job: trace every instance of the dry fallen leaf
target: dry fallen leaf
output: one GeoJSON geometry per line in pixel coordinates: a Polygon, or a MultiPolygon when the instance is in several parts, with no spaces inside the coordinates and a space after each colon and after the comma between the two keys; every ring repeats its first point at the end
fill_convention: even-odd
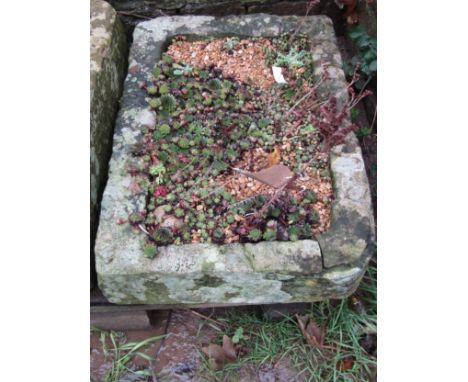
{"type": "Polygon", "coordinates": [[[227,361],[226,358],[224,351],[222,347],[216,344],[210,344],[206,347],[203,347],[202,350],[207,356],[208,357],[208,361],[210,365],[213,369],[221,369],[227,361]]]}
{"type": "Polygon", "coordinates": [[[228,336],[224,334],[223,338],[223,342],[222,346],[215,344],[210,344],[207,346],[202,348],[203,353],[207,355],[210,366],[214,369],[218,370],[224,367],[225,364],[234,362],[237,358],[237,354],[244,354],[247,352],[240,345],[236,347],[228,336]]]}
{"type": "Polygon", "coordinates": [[[232,168],[236,171],[270,186],[277,189],[284,186],[293,179],[294,173],[286,166],[281,164],[277,164],[257,172],[250,172],[237,168],[232,168]]]}
{"type": "Polygon", "coordinates": [[[234,345],[231,339],[226,335],[224,335],[223,338],[223,345],[222,347],[226,355],[226,358],[231,361],[234,361],[236,358],[236,351],[234,347],[234,345]]]}
{"type": "Polygon", "coordinates": [[[278,145],[275,145],[275,147],[273,151],[268,155],[268,160],[269,166],[271,166],[279,164],[281,157],[280,149],[278,145]]]}
{"type": "Polygon", "coordinates": [[[324,340],[325,334],[325,328],[319,328],[313,319],[308,316],[302,316],[296,315],[299,327],[303,335],[308,343],[312,346],[320,348],[323,347],[324,340]]]}
{"type": "Polygon", "coordinates": [[[349,356],[339,360],[336,364],[336,369],[341,371],[345,371],[350,369],[353,367],[354,363],[354,357],[350,356],[349,356]]]}
{"type": "Polygon", "coordinates": [[[359,17],[356,11],[357,1],[358,0],[342,0],[343,5],[344,4],[346,8],[344,14],[344,18],[346,19],[348,24],[354,24],[358,22],[359,21],[359,17]]]}

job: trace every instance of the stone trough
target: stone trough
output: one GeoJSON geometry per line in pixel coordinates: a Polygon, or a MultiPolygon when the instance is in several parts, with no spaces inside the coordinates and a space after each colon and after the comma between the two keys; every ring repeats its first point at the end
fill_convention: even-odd
{"type": "Polygon", "coordinates": [[[170,39],[178,35],[189,35],[201,37],[236,35],[273,37],[295,29],[301,24],[301,31],[309,36],[313,46],[314,73],[318,78],[326,67],[332,79],[325,81],[321,91],[337,93],[342,102],[346,96],[345,80],[331,20],[324,16],[297,17],[257,14],[219,18],[207,16],[183,16],[163,17],[140,23],[135,30],[129,60],[129,67],[116,125],[108,181],[102,200],[101,214],[95,249],[99,286],[109,301],[119,304],[186,305],[266,304],[271,303],[306,302],[346,297],[356,289],[372,254],[374,243],[374,225],[369,187],[360,147],[354,135],[349,135],[347,144],[333,147],[330,160],[334,189],[331,226],[327,232],[312,240],[289,242],[270,241],[253,244],[193,244],[162,247],[154,260],[143,255],[144,233],[137,231],[128,224],[118,224],[119,220],[126,220],[130,212],[141,212],[145,207],[144,196],[133,195],[129,187],[132,180],[125,167],[133,147],[139,140],[142,126],[155,124],[155,116],[145,102],[145,93],[139,87],[139,82],[150,79],[153,66],[160,58],[170,39]]]}

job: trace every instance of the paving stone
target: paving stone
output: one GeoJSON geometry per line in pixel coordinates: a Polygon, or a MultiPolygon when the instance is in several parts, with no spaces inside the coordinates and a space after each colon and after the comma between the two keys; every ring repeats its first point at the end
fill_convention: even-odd
{"type": "Polygon", "coordinates": [[[103,330],[116,330],[120,331],[125,330],[139,330],[151,328],[151,324],[150,319],[146,311],[142,310],[143,311],[132,311],[110,312],[91,312],[91,325],[103,330]]]}

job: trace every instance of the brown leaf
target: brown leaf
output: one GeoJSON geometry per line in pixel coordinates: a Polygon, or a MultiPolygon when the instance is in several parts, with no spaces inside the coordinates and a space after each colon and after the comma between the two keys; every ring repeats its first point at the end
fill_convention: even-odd
{"type": "Polygon", "coordinates": [[[231,339],[226,335],[224,335],[223,338],[223,344],[222,348],[226,356],[226,358],[232,361],[233,361],[237,358],[236,355],[236,349],[235,351],[234,345],[231,339]]]}
{"type": "Polygon", "coordinates": [[[268,161],[270,167],[279,163],[281,159],[281,154],[280,149],[278,145],[275,145],[275,147],[273,151],[268,155],[268,161]]]}
{"type": "Polygon", "coordinates": [[[296,315],[298,322],[299,327],[303,335],[308,343],[312,346],[320,348],[323,346],[325,333],[325,328],[319,328],[315,321],[308,316],[302,316],[296,315]]]}
{"type": "Polygon", "coordinates": [[[350,25],[358,23],[359,19],[359,17],[357,13],[355,12],[351,14],[346,18],[348,24],[350,24],[350,25]]]}
{"type": "Polygon", "coordinates": [[[254,173],[249,172],[236,168],[232,168],[236,171],[270,186],[277,189],[284,186],[294,178],[294,174],[286,165],[278,164],[254,173]]]}
{"type": "Polygon", "coordinates": [[[202,350],[207,356],[209,359],[210,366],[214,369],[219,369],[223,367],[227,360],[226,361],[226,356],[224,351],[222,347],[216,344],[210,344],[206,347],[203,347],[202,350]]]}
{"type": "Polygon", "coordinates": [[[336,369],[341,370],[339,371],[344,371],[348,370],[352,368],[354,364],[354,357],[350,356],[349,356],[339,360],[336,364],[336,369]]]}
{"type": "MultiPolygon", "coordinates": [[[[202,348],[203,353],[208,356],[208,361],[210,365],[213,369],[219,369],[223,368],[225,364],[233,362],[237,359],[237,352],[235,347],[231,339],[227,335],[223,335],[223,342],[222,346],[215,344],[210,344],[207,346],[202,348]]],[[[243,349],[239,349],[239,353],[241,350],[245,353],[243,349]]]]}
{"type": "Polygon", "coordinates": [[[318,327],[316,323],[312,320],[310,320],[306,328],[307,333],[313,338],[320,344],[323,344],[323,333],[322,329],[318,327]]]}
{"type": "Polygon", "coordinates": [[[344,4],[346,8],[344,13],[344,17],[347,21],[348,24],[354,24],[358,22],[359,21],[359,17],[356,11],[357,1],[358,0],[343,0],[342,3],[344,4]]]}

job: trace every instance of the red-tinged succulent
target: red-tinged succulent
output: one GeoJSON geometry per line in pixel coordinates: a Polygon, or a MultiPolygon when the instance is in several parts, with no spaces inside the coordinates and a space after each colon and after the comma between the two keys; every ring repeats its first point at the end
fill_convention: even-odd
{"type": "Polygon", "coordinates": [[[179,154],[178,157],[179,160],[184,163],[189,163],[190,161],[190,159],[184,154],[179,154]]]}
{"type": "Polygon", "coordinates": [[[155,197],[156,196],[166,196],[168,194],[168,190],[167,187],[163,186],[157,186],[154,192],[155,197]]]}

